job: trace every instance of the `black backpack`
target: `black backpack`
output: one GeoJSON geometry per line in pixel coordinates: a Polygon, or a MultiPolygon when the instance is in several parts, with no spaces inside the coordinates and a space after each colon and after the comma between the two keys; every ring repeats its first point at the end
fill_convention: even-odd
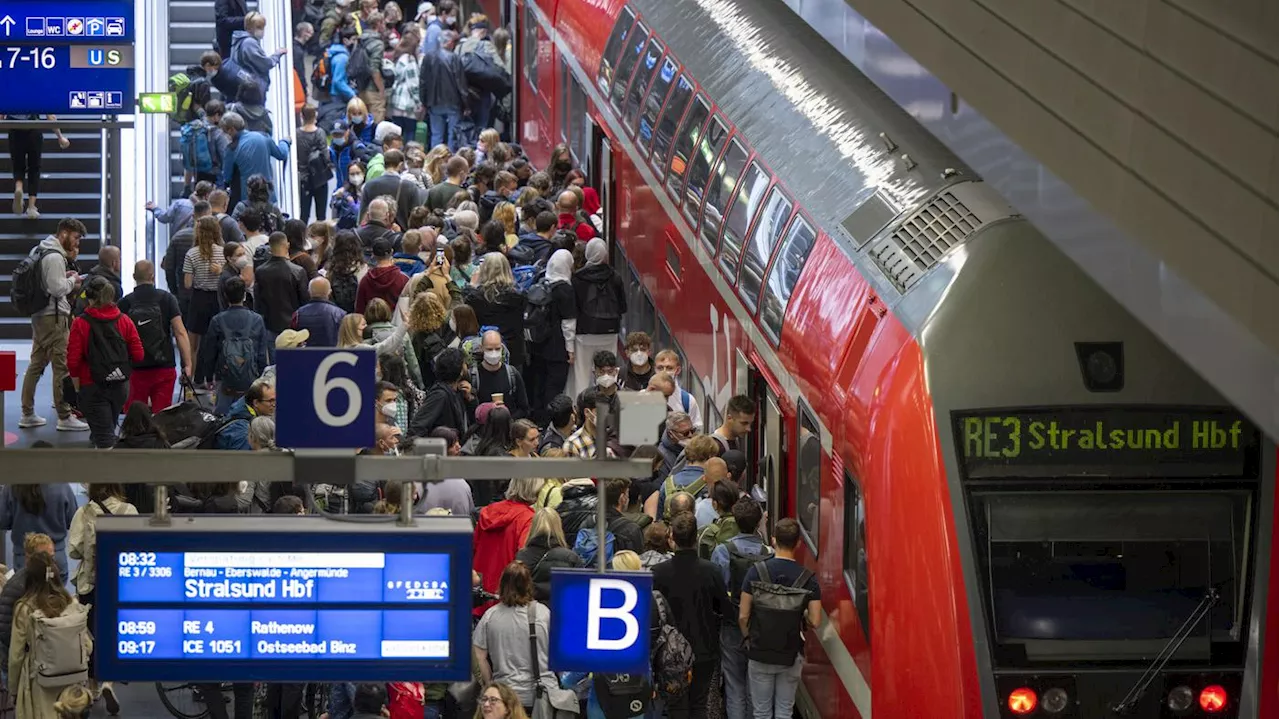
{"type": "Polygon", "coordinates": [[[346,312],[350,313],[355,311],[358,288],[358,281],[355,274],[339,274],[331,273],[328,278],[331,283],[331,301],[346,312]]]}
{"type": "Polygon", "coordinates": [[[597,699],[606,718],[619,717],[634,717],[646,714],[652,702],[654,694],[654,688],[648,676],[642,673],[628,674],[609,674],[595,673],[593,679],[597,699]]]}
{"type": "Polygon", "coordinates": [[[751,567],[774,556],[772,549],[766,545],[760,548],[764,551],[757,553],[744,553],[738,550],[734,542],[730,541],[724,544],[728,553],[729,579],[729,591],[733,605],[738,607],[744,581],[751,567]]]}
{"type": "Polygon", "coordinates": [[[117,319],[103,320],[86,313],[82,317],[89,323],[88,350],[88,364],[92,381],[99,386],[113,385],[127,381],[132,373],[132,364],[129,356],[128,345],[117,327],[117,319]]]}
{"type": "Polygon", "coordinates": [[[365,46],[364,38],[362,37],[357,46],[351,53],[346,69],[347,79],[350,86],[358,91],[366,89],[366,85],[372,82],[372,70],[369,58],[369,54],[365,46]]]}
{"type": "Polygon", "coordinates": [[[144,359],[138,364],[142,367],[172,367],[174,363],[173,344],[160,305],[156,302],[131,304],[128,315],[136,326],[144,352],[144,359]]]}
{"type": "Polygon", "coordinates": [[[551,338],[557,328],[553,327],[554,312],[553,301],[552,285],[544,279],[533,284],[529,289],[526,295],[526,302],[524,314],[524,328],[525,340],[530,343],[541,344],[551,338]]]}
{"type": "Polygon", "coordinates": [[[461,56],[463,70],[469,86],[492,93],[500,99],[512,89],[511,76],[503,69],[495,64],[492,59],[485,54],[477,50],[461,56]]]}
{"type": "Polygon", "coordinates": [[[45,248],[23,259],[11,273],[11,302],[22,315],[30,316],[47,307],[51,299],[46,287],[41,264],[45,257],[51,254],[59,254],[56,249],[45,248]]]}
{"type": "Polygon", "coordinates": [[[790,585],[776,584],[769,573],[767,561],[756,565],[759,579],[753,583],[751,593],[753,598],[748,637],[747,652],[749,659],[773,665],[790,666],[803,648],[802,632],[810,596],[805,586],[814,573],[804,568],[790,585]]]}
{"type": "Polygon", "coordinates": [[[613,285],[613,277],[611,273],[608,277],[591,283],[587,286],[585,300],[581,305],[580,310],[587,317],[599,320],[617,320],[621,318],[622,314],[613,285]]]}

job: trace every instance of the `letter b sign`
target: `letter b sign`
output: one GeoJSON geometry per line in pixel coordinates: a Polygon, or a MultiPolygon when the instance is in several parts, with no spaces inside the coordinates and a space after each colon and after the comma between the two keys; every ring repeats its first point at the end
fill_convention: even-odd
{"type": "Polygon", "coordinates": [[[652,577],[646,572],[621,572],[601,574],[585,570],[557,570],[552,573],[551,607],[550,666],[555,671],[587,671],[617,673],[647,673],[649,666],[649,632],[652,595],[652,577]]]}

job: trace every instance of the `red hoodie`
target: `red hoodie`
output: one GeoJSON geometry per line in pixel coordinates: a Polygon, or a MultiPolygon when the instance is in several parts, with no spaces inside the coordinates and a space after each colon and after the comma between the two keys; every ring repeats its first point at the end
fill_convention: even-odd
{"type": "MultiPolygon", "coordinates": [[[[511,500],[502,500],[483,508],[480,513],[473,539],[473,569],[483,575],[483,586],[486,591],[497,594],[502,573],[525,543],[534,514],[533,508],[526,504],[511,500]]],[[[489,602],[475,609],[474,614],[479,617],[494,602],[489,602]]]]}
{"type": "Polygon", "coordinates": [[[558,217],[558,229],[570,229],[574,230],[580,240],[584,242],[588,242],[597,236],[594,227],[588,222],[582,222],[573,213],[560,213],[558,217]]]}
{"type": "MultiPolygon", "coordinates": [[[[81,386],[94,384],[89,367],[88,359],[89,321],[82,316],[76,318],[71,325],[67,353],[68,374],[79,379],[81,386]]],[[[85,313],[101,320],[115,320],[117,329],[126,341],[130,358],[135,365],[144,359],[144,351],[134,322],[127,316],[121,313],[115,303],[102,307],[89,307],[85,313]]]]}
{"type": "Polygon", "coordinates": [[[395,264],[389,266],[372,268],[359,283],[355,308],[356,313],[363,313],[368,303],[376,298],[381,298],[388,304],[391,309],[395,309],[400,294],[409,279],[395,264]]]}

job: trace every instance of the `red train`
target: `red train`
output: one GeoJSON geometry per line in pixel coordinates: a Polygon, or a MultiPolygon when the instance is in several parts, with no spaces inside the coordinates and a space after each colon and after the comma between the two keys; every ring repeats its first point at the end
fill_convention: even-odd
{"type": "Polygon", "coordinates": [[[1275,612],[1275,447],[967,168],[780,2],[761,0],[502,0],[486,10],[512,28],[515,46],[517,136],[537,164],[563,141],[602,192],[616,267],[631,289],[626,329],[647,331],[686,358],[683,385],[701,401],[709,429],[731,394],[749,394],[759,405],[749,477],[767,497],[770,517],[797,516],[805,532],[804,560],[822,581],[824,621],[809,638],[800,707],[809,717],[1253,717],[1276,713],[1275,612]]]}

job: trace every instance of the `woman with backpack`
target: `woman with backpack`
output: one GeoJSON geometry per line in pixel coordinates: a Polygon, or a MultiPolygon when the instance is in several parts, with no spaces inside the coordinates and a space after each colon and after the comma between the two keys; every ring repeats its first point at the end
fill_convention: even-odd
{"type": "MultiPolygon", "coordinates": [[[[366,305],[364,316],[366,325],[362,335],[364,343],[370,345],[376,345],[394,335],[397,328],[392,323],[392,309],[382,298],[375,298],[366,305]]],[[[403,343],[398,351],[390,354],[401,358],[405,363],[414,382],[421,383],[421,374],[419,368],[419,363],[413,343],[409,341],[403,343]]]]}
{"type": "Polygon", "coordinates": [[[484,612],[472,635],[472,640],[484,683],[497,682],[510,686],[524,711],[531,714],[536,685],[540,683],[547,687],[558,687],[558,683],[547,662],[551,611],[543,604],[535,600],[532,576],[528,567],[519,561],[511,561],[502,571],[496,587],[500,601],[484,612]],[[530,640],[531,623],[536,637],[532,644],[530,640]],[[537,676],[534,671],[535,661],[538,669],[537,676]],[[537,656],[532,653],[536,647],[537,656]]]}
{"type": "MultiPolygon", "coordinates": [[[[193,246],[185,255],[182,266],[185,285],[192,293],[184,323],[189,333],[192,356],[198,357],[201,337],[208,332],[210,322],[220,310],[218,296],[221,274],[226,263],[222,241],[221,230],[218,220],[212,217],[203,217],[196,221],[193,246]]],[[[195,377],[197,381],[207,378],[195,377]]]]}
{"type": "Polygon", "coordinates": [[[549,258],[544,279],[533,287],[528,294],[530,300],[526,333],[530,340],[528,347],[529,362],[526,376],[529,404],[533,408],[534,421],[545,422],[548,407],[555,396],[565,392],[574,355],[579,312],[572,283],[573,257],[567,250],[556,250],[549,258]]]}
{"type": "Polygon", "coordinates": [[[91,442],[97,448],[107,449],[114,445],[117,421],[127,397],[129,376],[133,365],[142,361],[145,355],[141,340],[133,320],[119,310],[115,302],[115,288],[107,278],[96,276],[87,283],[84,296],[90,302],[84,313],[72,321],[67,348],[67,367],[69,375],[77,382],[78,404],[89,426],[91,442]]]}
{"type": "Polygon", "coordinates": [[[235,101],[226,110],[238,114],[245,120],[245,130],[259,132],[269,137],[273,136],[274,124],[270,112],[265,106],[265,93],[263,87],[253,80],[241,84],[235,101]]]}
{"type": "Polygon", "coordinates": [[[551,591],[550,587],[552,570],[556,568],[581,568],[583,564],[582,560],[567,543],[559,515],[554,509],[544,507],[535,512],[524,547],[516,554],[516,560],[529,568],[534,586],[534,597],[538,602],[549,603],[551,591]]]}
{"type": "Polygon", "coordinates": [[[436,382],[432,360],[445,348],[459,344],[459,339],[450,327],[447,319],[448,315],[438,295],[431,292],[421,292],[414,297],[410,306],[407,324],[410,334],[410,343],[417,358],[420,375],[421,387],[430,387],[436,382]]]}
{"type": "MultiPolygon", "coordinates": [[[[69,557],[80,561],[71,580],[79,603],[88,608],[88,627],[95,627],[96,549],[96,520],[105,514],[115,516],[138,514],[138,508],[126,501],[124,486],[112,483],[95,483],[88,486],[88,502],[77,511],[71,525],[68,546],[69,557]]],[[[113,716],[119,713],[119,704],[111,682],[103,682],[99,690],[109,714],[113,716]]],[[[92,681],[96,681],[92,656],[89,661],[89,675],[92,681]]]]}
{"type": "Polygon", "coordinates": [[[473,310],[481,326],[495,326],[502,336],[504,345],[510,354],[509,363],[516,368],[524,368],[526,353],[524,333],[524,322],[525,296],[516,289],[514,277],[505,255],[498,252],[491,252],[485,256],[473,279],[472,285],[463,289],[463,299],[473,310]]]}
{"type": "Polygon", "coordinates": [[[622,317],[627,311],[626,293],[622,280],[609,264],[609,251],[604,239],[596,238],[586,244],[584,266],[573,274],[572,283],[578,312],[576,328],[575,348],[572,352],[574,390],[579,392],[593,384],[593,355],[600,350],[615,351],[622,317]]]}
{"type": "Polygon", "coordinates": [[[55,719],[59,716],[56,705],[66,683],[48,688],[40,675],[41,671],[72,675],[72,681],[61,680],[68,683],[79,683],[88,680],[88,658],[92,651],[93,642],[88,626],[87,610],[63,588],[63,576],[52,556],[36,553],[27,566],[24,594],[14,607],[13,632],[9,647],[8,689],[15,701],[15,715],[24,719],[55,719]],[[50,627],[48,620],[68,617],[57,629],[50,627]]]}
{"type": "Polygon", "coordinates": [[[324,273],[332,287],[330,300],[345,312],[354,312],[359,283],[370,268],[364,257],[362,245],[357,235],[350,231],[340,231],[334,240],[330,254],[326,262],[324,273]]]}

